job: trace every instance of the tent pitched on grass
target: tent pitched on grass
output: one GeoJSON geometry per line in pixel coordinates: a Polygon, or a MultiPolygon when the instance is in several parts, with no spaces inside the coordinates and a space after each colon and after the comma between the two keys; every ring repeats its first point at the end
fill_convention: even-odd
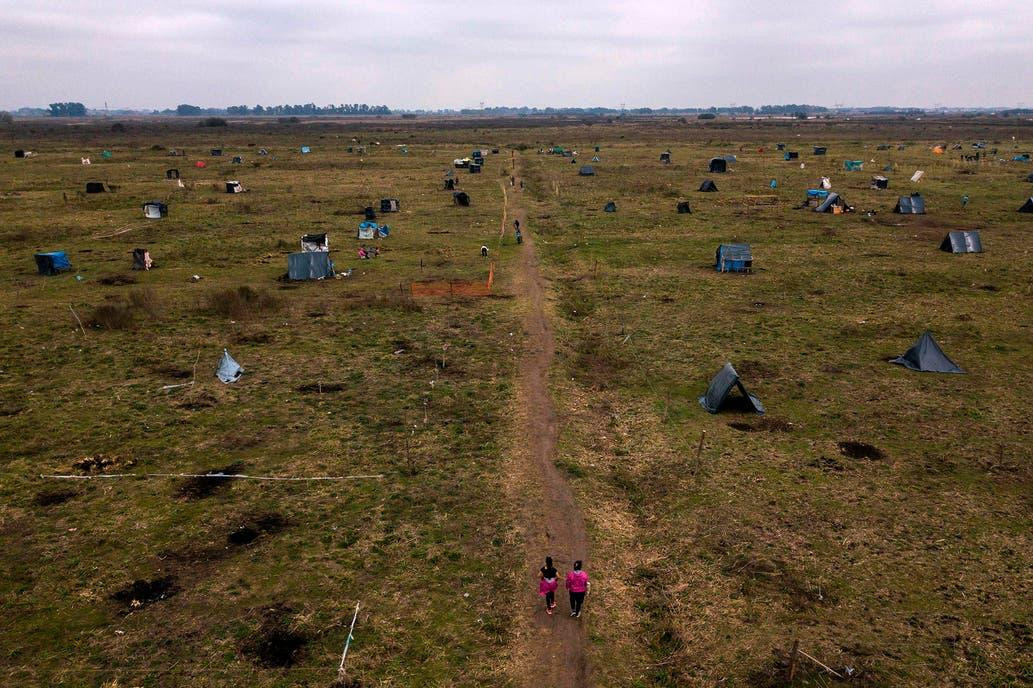
{"type": "Polygon", "coordinates": [[[893,211],[894,213],[903,214],[925,214],[925,209],[924,200],[920,194],[913,193],[909,196],[904,196],[900,197],[893,211]]]}
{"type": "Polygon", "coordinates": [[[463,191],[453,192],[453,201],[455,205],[466,207],[470,206],[470,196],[465,192],[463,191]]]}
{"type": "Polygon", "coordinates": [[[148,249],[144,248],[135,248],[132,252],[133,263],[132,268],[134,270],[150,270],[153,265],[153,262],[148,249]]]}
{"type": "Polygon", "coordinates": [[[953,253],[982,253],[983,249],[980,236],[979,231],[951,231],[943,240],[940,246],[940,250],[953,253]]]}
{"type": "Polygon", "coordinates": [[[617,211],[617,207],[614,201],[608,201],[603,208],[604,212],[613,213],[617,211]]]}
{"type": "Polygon", "coordinates": [[[1033,213],[1033,196],[1027,199],[1024,205],[1019,208],[1018,212],[1023,213],[1033,213]]]}
{"type": "Polygon", "coordinates": [[[305,251],[288,254],[288,279],[293,280],[316,280],[334,277],[334,266],[327,251],[305,251]]]}
{"type": "Polygon", "coordinates": [[[159,219],[168,216],[168,209],[166,204],[157,200],[153,200],[144,203],[142,206],[145,217],[149,219],[159,219]]]}
{"type": "Polygon", "coordinates": [[[679,201],[677,204],[677,212],[680,214],[687,214],[691,213],[690,204],[686,201],[679,201]]]}
{"type": "Polygon", "coordinates": [[[65,252],[63,251],[55,251],[51,252],[44,252],[35,254],[34,257],[39,275],[51,276],[59,274],[61,272],[71,270],[72,266],[65,252]]]}
{"type": "Polygon", "coordinates": [[[706,179],[701,185],[698,192],[717,192],[718,190],[716,185],[712,180],[706,179]]]}
{"type": "Polygon", "coordinates": [[[845,201],[838,193],[830,192],[821,203],[814,208],[814,212],[833,213],[837,214],[849,211],[849,207],[845,201]]]}
{"type": "Polygon", "coordinates": [[[231,180],[225,182],[225,191],[232,194],[237,193],[241,193],[245,190],[241,183],[237,180],[231,180]]]}
{"type": "Polygon", "coordinates": [[[827,151],[827,147],[823,146],[813,146],[813,155],[818,156],[826,155],[827,151]]]}
{"type": "Polygon", "coordinates": [[[873,189],[880,190],[887,189],[889,180],[883,176],[879,175],[873,177],[870,184],[870,188],[873,189]]]}
{"type": "Polygon", "coordinates": [[[919,338],[914,345],[901,356],[891,360],[891,363],[901,365],[911,370],[923,372],[958,373],[964,373],[963,369],[958,366],[944,353],[927,329],[919,338]]]}
{"type": "Polygon", "coordinates": [[[216,374],[220,381],[224,383],[232,383],[237,381],[245,370],[236,362],[225,348],[217,370],[216,374]]]}
{"type": "Polygon", "coordinates": [[[733,389],[738,389],[741,395],[741,400],[736,399],[748,409],[760,414],[765,414],[765,408],[759,399],[749,394],[731,363],[726,363],[710,382],[706,393],[698,398],[699,403],[704,409],[713,414],[718,413],[722,408],[732,404],[728,398],[733,389]]]}
{"type": "Polygon", "coordinates": [[[859,160],[845,160],[844,163],[844,169],[847,171],[858,171],[862,170],[863,166],[863,161],[859,160]]]}
{"type": "Polygon", "coordinates": [[[102,193],[109,192],[110,189],[105,182],[87,182],[85,186],[85,191],[87,194],[102,193]]]}
{"type": "Polygon", "coordinates": [[[727,162],[724,158],[714,157],[709,162],[709,172],[714,173],[723,173],[727,171],[727,162]]]}
{"type": "Polygon", "coordinates": [[[321,233],[317,234],[306,234],[301,237],[301,248],[302,252],[326,252],[329,250],[328,245],[328,237],[326,233],[321,233]]]}
{"type": "Polygon", "coordinates": [[[579,173],[580,176],[595,176],[595,171],[593,167],[589,165],[585,165],[580,168],[579,173]]]}
{"type": "Polygon", "coordinates": [[[747,273],[752,271],[752,254],[750,245],[745,243],[722,244],[717,248],[715,256],[715,269],[719,272],[738,272],[747,273]]]}
{"type": "Polygon", "coordinates": [[[398,199],[392,198],[380,199],[380,212],[400,212],[400,203],[398,199]]]}

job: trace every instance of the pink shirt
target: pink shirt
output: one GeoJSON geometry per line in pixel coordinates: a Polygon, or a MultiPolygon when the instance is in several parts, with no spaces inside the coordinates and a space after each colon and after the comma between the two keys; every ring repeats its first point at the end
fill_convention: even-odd
{"type": "Polygon", "coordinates": [[[580,571],[571,571],[567,573],[565,584],[567,590],[571,592],[586,592],[588,584],[588,573],[582,570],[580,571]]]}

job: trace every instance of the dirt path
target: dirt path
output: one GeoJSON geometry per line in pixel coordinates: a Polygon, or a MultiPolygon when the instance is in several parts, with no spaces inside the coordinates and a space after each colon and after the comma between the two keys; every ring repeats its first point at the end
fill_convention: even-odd
{"type": "MultiPolygon", "coordinates": [[[[555,343],[548,316],[544,280],[540,272],[534,245],[534,227],[527,224],[518,175],[515,187],[506,188],[509,224],[519,219],[524,238],[518,265],[517,288],[525,309],[523,353],[519,366],[517,439],[509,478],[511,494],[520,506],[524,541],[527,594],[519,599],[526,607],[517,636],[518,641],[514,661],[519,684],[535,688],[562,688],[588,686],[588,674],[585,655],[585,628],[591,617],[591,601],[586,601],[585,612],[580,619],[571,619],[563,585],[557,593],[557,607],[553,616],[546,615],[543,601],[537,595],[537,572],[547,554],[552,556],[561,578],[577,559],[581,559],[589,571],[588,543],[582,514],[565,479],[554,464],[558,435],[558,420],[548,388],[548,379],[555,352],[555,343]]],[[[514,157],[514,174],[518,174],[518,158],[514,157]]]]}

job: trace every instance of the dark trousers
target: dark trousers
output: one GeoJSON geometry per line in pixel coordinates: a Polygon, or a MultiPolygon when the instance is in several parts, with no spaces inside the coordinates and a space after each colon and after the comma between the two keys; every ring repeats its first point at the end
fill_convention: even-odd
{"type": "Polygon", "coordinates": [[[581,610],[586,594],[585,592],[569,592],[571,612],[574,613],[579,614],[581,610]]]}
{"type": "Polygon", "coordinates": [[[550,591],[545,593],[545,600],[547,608],[551,608],[555,603],[555,592],[550,591]]]}

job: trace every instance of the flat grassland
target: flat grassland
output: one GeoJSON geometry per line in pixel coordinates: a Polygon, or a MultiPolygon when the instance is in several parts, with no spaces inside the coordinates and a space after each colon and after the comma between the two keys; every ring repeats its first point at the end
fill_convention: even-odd
{"type": "Polygon", "coordinates": [[[1032,386],[1030,217],[1015,211],[1033,192],[1029,166],[1009,159],[1033,147],[1029,124],[1004,120],[747,122],[531,120],[240,123],[217,129],[154,121],[69,126],[23,121],[0,132],[0,683],[79,686],[326,686],[332,684],[356,602],[361,605],[347,676],[360,686],[522,686],[522,668],[510,659],[532,574],[523,570],[514,498],[503,485],[517,435],[511,422],[525,304],[511,297],[518,250],[510,232],[500,239],[513,160],[526,188],[519,196],[550,286],[550,311],[559,347],[550,381],[561,424],[557,464],[569,478],[590,530],[593,591],[585,619],[592,686],[814,686],[840,683],[807,660],[786,680],[791,643],[863,686],[1020,686],[1031,682],[1031,432],[1026,391],[1032,386]],[[354,268],[351,277],[314,282],[281,282],[287,256],[308,232],[328,232],[336,269],[354,268]],[[768,415],[708,414],[695,401],[726,360],[767,407],[768,415]],[[496,279],[491,298],[411,299],[406,285],[420,279],[487,279],[481,244],[490,246],[496,279]],[[259,476],[383,476],[342,481],[284,482],[176,478],[53,480],[39,474],[202,473],[215,470],[259,476]],[[967,375],[933,375],[888,364],[928,328],[967,375]],[[377,217],[392,228],[377,260],[357,261],[355,231],[364,206],[398,197],[402,211],[377,217]],[[441,184],[453,158],[496,146],[481,175],[455,171],[473,205],[458,208],[441,184]],[[794,208],[822,174],[857,212],[834,216],[794,208]],[[755,272],[719,275],[712,267],[718,243],[750,242],[755,272]],[[954,256],[937,248],[952,229],[980,229],[986,253],[954,256]],[[32,253],[67,250],[75,270],[56,277],[37,276],[32,253]],[[224,347],[246,370],[239,383],[223,386],[213,374],[224,347]],[[892,215],[897,196],[922,192],[927,215],[892,215]],[[139,205],[153,198],[168,202],[169,217],[147,221],[139,205]],[[978,139],[999,150],[989,161],[962,162],[978,139]],[[134,247],[150,248],[155,270],[130,271],[134,247]],[[726,174],[707,173],[709,158],[735,154],[726,174]],[[94,179],[116,187],[110,194],[80,194],[94,179]],[[538,152],[555,145],[578,150],[578,160],[538,152]],[[873,173],[890,177],[888,191],[868,189],[873,173]],[[231,178],[250,190],[233,196],[222,191],[231,178]],[[165,179],[168,167],[182,171],[184,189],[165,179]],[[965,146],[936,156],[930,147],[943,142],[965,146]],[[843,160],[864,160],[863,172],[844,172],[843,160]],[[716,181],[718,193],[695,191],[706,177],[716,181]],[[785,163],[777,141],[801,155],[785,163]],[[593,164],[596,177],[578,177],[580,164],[593,164]],[[15,147],[38,155],[15,160],[15,147]]]}

